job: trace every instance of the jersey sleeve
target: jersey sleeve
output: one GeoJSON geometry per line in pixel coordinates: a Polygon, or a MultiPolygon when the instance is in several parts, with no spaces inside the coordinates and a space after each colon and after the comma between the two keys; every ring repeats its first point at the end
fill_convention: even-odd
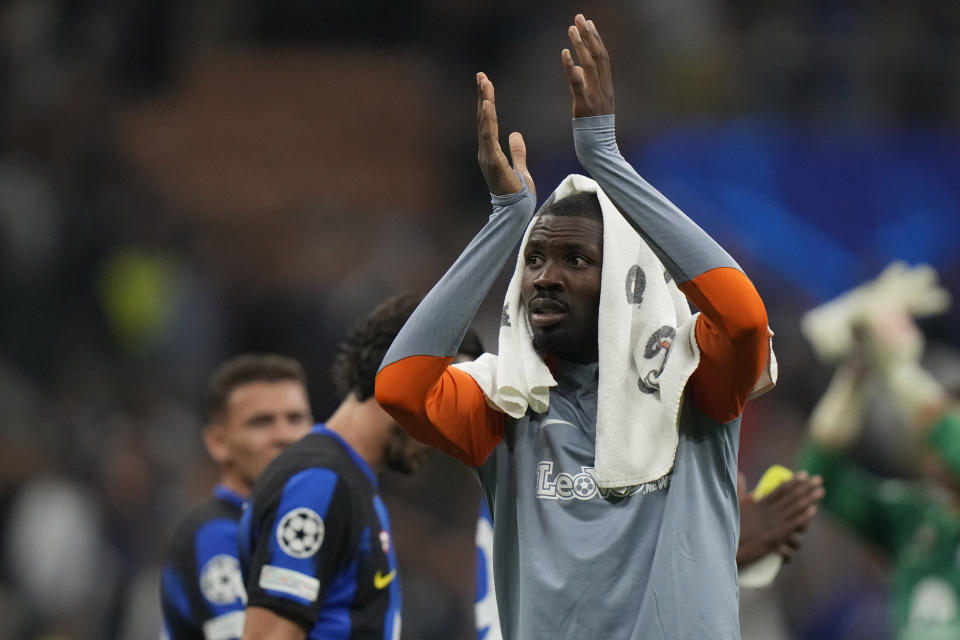
{"type": "Polygon", "coordinates": [[[188,638],[199,638],[228,640],[242,636],[246,596],[237,556],[237,524],[232,519],[216,518],[201,523],[191,534],[184,532],[164,564],[161,588],[162,607],[168,635],[173,639],[188,638]]]}
{"type": "Polygon", "coordinates": [[[489,407],[480,388],[470,375],[458,369],[448,366],[452,358],[439,358],[428,356],[413,356],[384,367],[377,376],[377,400],[412,436],[472,466],[480,466],[502,438],[504,421],[503,414],[489,407]]]}
{"type": "Polygon", "coordinates": [[[161,579],[161,606],[163,621],[164,637],[174,640],[202,640],[203,637],[198,626],[194,624],[191,609],[190,596],[181,570],[175,563],[168,561],[163,564],[161,579]]]}
{"type": "Polygon", "coordinates": [[[322,468],[310,468],[291,476],[274,499],[266,498],[263,505],[253,504],[250,520],[249,566],[245,572],[249,607],[263,607],[310,630],[317,621],[329,589],[344,570],[349,568],[355,550],[350,548],[351,532],[354,528],[353,513],[347,489],[334,471],[322,468]]]}
{"type": "Polygon", "coordinates": [[[922,519],[928,500],[925,495],[900,481],[879,479],[865,472],[841,455],[808,441],[801,453],[797,466],[822,477],[825,494],[821,502],[824,508],[862,537],[876,544],[891,554],[902,548],[922,519]]]}
{"type": "Polygon", "coordinates": [[[765,307],[753,285],[730,255],[705,232],[662,194],[643,179],[621,155],[616,140],[614,115],[573,119],[574,139],[579,160],[631,225],[646,241],[686,296],[701,312],[696,329],[696,336],[701,352],[701,361],[688,384],[694,403],[709,416],[720,422],[730,421],[740,414],[766,363],[768,352],[768,331],[765,307]]]}
{"type": "Polygon", "coordinates": [[[514,255],[515,248],[534,213],[535,198],[525,185],[519,193],[492,197],[493,211],[488,222],[424,299],[401,330],[388,351],[377,375],[375,392],[377,400],[411,435],[473,466],[479,466],[502,437],[503,415],[487,406],[482,392],[470,375],[449,366],[471,322],[504,264],[514,255]]]}

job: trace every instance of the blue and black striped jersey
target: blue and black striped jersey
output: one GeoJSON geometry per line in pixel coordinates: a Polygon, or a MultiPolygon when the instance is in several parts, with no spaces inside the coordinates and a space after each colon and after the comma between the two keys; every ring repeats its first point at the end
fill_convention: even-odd
{"type": "Polygon", "coordinates": [[[173,640],[231,640],[242,636],[246,597],[237,556],[237,529],[244,498],[219,484],[214,491],[214,496],[191,511],[178,528],[169,547],[163,566],[161,584],[161,597],[165,636],[173,640]]]}
{"type": "Polygon", "coordinates": [[[479,509],[476,536],[476,583],[474,611],[477,634],[477,640],[502,640],[493,577],[493,526],[492,517],[486,499],[481,499],[479,509]]]}
{"type": "Polygon", "coordinates": [[[400,636],[401,595],[387,512],[378,492],[377,479],[370,467],[339,435],[318,424],[311,433],[278,456],[256,482],[248,507],[241,518],[239,537],[240,560],[249,598],[248,606],[263,607],[304,627],[308,638],[330,640],[362,639],[393,640],[400,636]]]}

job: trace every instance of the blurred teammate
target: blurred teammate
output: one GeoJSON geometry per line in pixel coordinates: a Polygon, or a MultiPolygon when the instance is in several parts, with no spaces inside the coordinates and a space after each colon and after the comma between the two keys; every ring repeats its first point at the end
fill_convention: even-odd
{"type": "Polygon", "coordinates": [[[430,448],[410,438],[374,400],[374,376],[386,350],[420,298],[403,296],[389,299],[351,327],[334,362],[333,377],[343,402],[329,419],[279,456],[258,480],[240,524],[240,556],[249,600],[243,639],[391,639],[400,637],[401,594],[387,510],[378,493],[377,475],[385,468],[404,473],[414,471],[428,454],[430,448]]]}
{"type": "Polygon", "coordinates": [[[919,363],[924,338],[909,316],[930,314],[945,309],[950,297],[936,283],[936,275],[930,268],[894,264],[874,280],[807,314],[803,326],[818,354],[825,359],[843,359],[830,384],[811,416],[810,436],[802,455],[802,467],[822,475],[827,492],[824,507],[858,534],[883,549],[891,558],[891,623],[897,640],[960,638],[960,422],[960,413],[941,385],[919,363]],[[846,453],[856,442],[862,426],[865,400],[864,390],[869,376],[878,376],[902,417],[925,447],[923,474],[934,483],[914,483],[873,477],[846,458],[846,453]]]}
{"type": "MultiPolygon", "coordinates": [[[[574,97],[574,135],[578,156],[606,195],[587,187],[586,179],[567,179],[577,194],[549,200],[524,239],[536,203],[526,162],[521,135],[511,134],[512,169],[499,145],[492,83],[478,73],[479,160],[495,206],[489,222],[419,307],[392,346],[377,377],[377,399],[412,434],[476,468],[493,514],[496,590],[503,635],[508,638],[739,638],[735,555],[737,530],[736,457],[741,409],[768,365],[768,331],[764,307],[754,288],[729,255],[675,207],[639,177],[617,151],[613,125],[613,88],[606,52],[593,23],[578,15],[568,33],[582,67],[564,49],[563,60],[574,97]],[[605,411],[623,398],[651,407],[651,416],[631,414],[656,441],[666,440],[667,469],[640,469],[641,481],[623,484],[602,474],[600,427],[616,430],[619,421],[601,421],[605,411]],[[501,325],[499,360],[487,355],[463,370],[449,366],[460,339],[516,241],[524,240],[501,325]],[[671,280],[704,312],[682,326],[665,325],[650,334],[629,336],[634,309],[651,309],[652,293],[671,292],[671,280]],[[636,230],[662,262],[647,269],[606,269],[619,258],[606,247],[636,240],[636,230]],[[625,325],[611,326],[599,311],[605,293],[620,313],[629,314],[625,325]],[[616,377],[603,363],[642,367],[641,377],[616,377]],[[616,349],[606,361],[607,346],[624,334],[635,363],[616,349]],[[605,233],[606,225],[629,224],[625,238],[605,233]],[[678,363],[690,364],[689,381],[676,379],[678,363]],[[673,383],[679,417],[664,398],[673,383]],[[520,368],[496,368],[512,358],[520,368]],[[518,383],[504,389],[506,375],[518,383]],[[601,288],[605,271],[612,284],[601,288]]],[[[665,313],[690,314],[680,295],[678,304],[665,313]]],[[[639,448],[622,432],[631,455],[639,448]]],[[[665,293],[660,302],[668,307],[675,298],[665,293]]]]}
{"type": "Polygon", "coordinates": [[[220,479],[211,498],[193,510],[178,527],[165,558],[162,576],[162,604],[165,632],[172,639],[230,640],[242,635],[246,597],[237,557],[237,528],[242,506],[256,479],[281,450],[305,435],[312,424],[304,372],[297,360],[277,355],[241,355],[224,362],[215,372],[209,384],[207,403],[210,423],[204,428],[204,440],[208,451],[220,469],[220,479]]]}

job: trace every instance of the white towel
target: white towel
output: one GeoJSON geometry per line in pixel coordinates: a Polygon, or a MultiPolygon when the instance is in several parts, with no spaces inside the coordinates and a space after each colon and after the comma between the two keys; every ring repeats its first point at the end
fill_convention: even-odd
{"type": "MultiPolygon", "coordinates": [[[[598,331],[599,370],[595,470],[599,487],[620,488],[649,482],[669,474],[674,463],[678,438],[678,416],[685,384],[699,362],[699,350],[694,333],[696,317],[691,315],[689,304],[657,257],[593,180],[579,175],[569,175],[555,190],[548,202],[581,192],[596,192],[603,215],[603,256],[598,331]]],[[[499,335],[499,356],[485,354],[473,362],[456,365],[474,378],[492,406],[518,420],[529,409],[541,414],[548,409],[550,388],[557,384],[544,362],[533,348],[531,331],[519,290],[524,267],[524,246],[538,217],[534,217],[524,234],[514,273],[507,290],[499,335]]],[[[776,366],[771,349],[767,374],[757,383],[757,395],[774,385],[776,366]]]]}

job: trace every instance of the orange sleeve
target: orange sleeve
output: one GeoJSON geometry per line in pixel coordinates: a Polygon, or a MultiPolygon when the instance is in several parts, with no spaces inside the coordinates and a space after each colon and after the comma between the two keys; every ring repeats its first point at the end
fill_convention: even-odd
{"type": "Polygon", "coordinates": [[[678,287],[701,312],[695,331],[701,354],[699,365],[688,382],[688,388],[696,405],[712,418],[720,422],[728,422],[741,414],[748,397],[766,365],[768,353],[768,332],[766,311],[761,298],[748,278],[738,270],[727,266],[707,271],[678,287]]]}
{"type": "Polygon", "coordinates": [[[463,371],[449,366],[453,358],[418,355],[407,357],[382,368],[376,377],[375,395],[378,402],[411,436],[444,452],[475,468],[481,465],[503,437],[504,423],[503,414],[489,407],[482,391],[472,377],[463,371]]]}

